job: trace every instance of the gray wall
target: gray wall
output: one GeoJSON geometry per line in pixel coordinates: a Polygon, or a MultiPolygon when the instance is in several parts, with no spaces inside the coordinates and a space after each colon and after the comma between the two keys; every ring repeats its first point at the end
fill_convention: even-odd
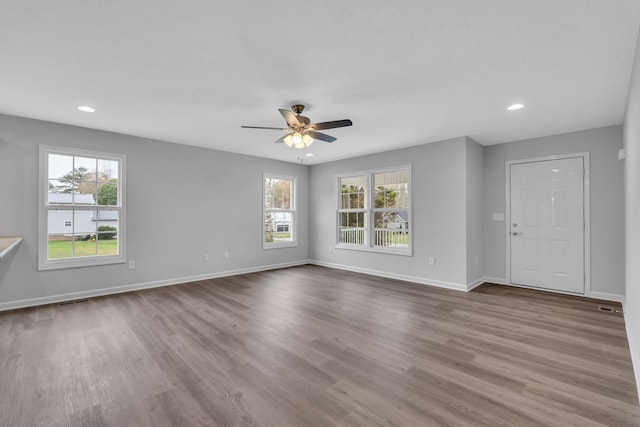
{"type": "Polygon", "coordinates": [[[622,126],[609,127],[502,144],[485,147],[484,166],[484,221],[485,275],[493,278],[504,279],[506,275],[506,255],[505,222],[492,221],[492,213],[505,213],[506,201],[505,161],[589,151],[591,167],[591,291],[623,296],[624,292],[624,237],[623,164],[618,159],[618,151],[622,146],[622,126]]]}
{"type": "Polygon", "coordinates": [[[311,166],[311,258],[325,264],[346,267],[362,271],[383,272],[392,276],[409,278],[419,281],[466,287],[467,282],[466,213],[466,159],[467,139],[463,137],[455,139],[329,163],[311,166]],[[336,201],[335,176],[339,174],[379,168],[412,164],[412,211],[413,257],[340,249],[328,250],[336,244],[336,201]],[[436,258],[435,266],[427,266],[427,259],[431,256],[436,258]]]}
{"type": "MultiPolygon", "coordinates": [[[[484,276],[505,278],[505,223],[491,221],[492,212],[505,212],[505,161],[510,160],[587,151],[591,153],[591,183],[592,291],[615,295],[624,295],[623,165],[617,159],[617,151],[622,145],[622,126],[617,126],[485,147],[464,137],[310,167],[170,143],[9,116],[0,116],[0,201],[0,235],[20,235],[26,238],[17,251],[0,262],[0,305],[21,300],[130,285],[169,281],[299,262],[312,259],[324,264],[462,289],[484,276]],[[128,258],[137,261],[137,270],[128,270],[125,264],[37,272],[38,147],[40,143],[122,153],[128,156],[127,208],[128,258]],[[335,249],[335,174],[412,164],[413,214],[413,257],[335,249]],[[261,244],[262,172],[296,175],[299,179],[299,247],[264,251],[261,244]],[[435,267],[426,264],[429,256],[436,257],[435,267]],[[203,263],[202,254],[208,253],[211,261],[203,263]],[[230,251],[231,259],[224,259],[223,251],[230,251]]],[[[637,132],[630,121],[626,133],[637,132]]],[[[627,175],[638,172],[627,167],[627,175]]]]}
{"type": "Polygon", "coordinates": [[[20,235],[25,239],[14,253],[0,261],[0,307],[15,301],[136,284],[170,280],[307,260],[309,243],[309,168],[305,166],[64,125],[0,115],[0,235],[20,235]],[[137,263],[136,270],[128,270],[126,264],[37,272],[38,144],[66,146],[125,154],[127,158],[127,257],[137,263]],[[294,248],[262,250],[262,176],[263,171],[298,176],[298,202],[299,246],[294,248]],[[209,253],[210,261],[203,262],[203,253],[209,253]],[[230,259],[224,259],[223,251],[230,251],[230,259]]]}
{"type": "Polygon", "coordinates": [[[467,283],[471,284],[475,282],[482,281],[484,274],[484,224],[483,219],[484,193],[484,147],[467,137],[466,147],[467,224],[467,283]]]}
{"type": "Polygon", "coordinates": [[[640,220],[640,81],[640,41],[637,48],[624,124],[624,144],[626,152],[625,169],[626,255],[625,316],[629,341],[634,365],[637,386],[640,394],[640,220]]]}

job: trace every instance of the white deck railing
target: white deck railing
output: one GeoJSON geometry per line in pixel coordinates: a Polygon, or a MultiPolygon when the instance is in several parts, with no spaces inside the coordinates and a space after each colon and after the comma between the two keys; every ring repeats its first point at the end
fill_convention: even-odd
{"type": "MultiPolygon", "coordinates": [[[[403,230],[380,228],[374,228],[375,239],[374,246],[395,247],[408,247],[409,239],[409,235],[408,230],[403,230]]],[[[365,245],[365,236],[366,228],[357,227],[359,228],[353,227],[351,228],[344,228],[340,229],[340,237],[339,242],[341,243],[365,245]]]]}

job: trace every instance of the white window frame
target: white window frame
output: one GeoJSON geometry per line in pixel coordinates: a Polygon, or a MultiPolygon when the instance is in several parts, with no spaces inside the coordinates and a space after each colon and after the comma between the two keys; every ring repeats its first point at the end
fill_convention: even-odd
{"type": "Polygon", "coordinates": [[[353,172],[335,175],[334,185],[335,193],[335,241],[334,245],[336,249],[354,250],[399,255],[408,256],[412,256],[413,238],[412,205],[412,177],[411,164],[398,166],[353,172]],[[342,178],[354,177],[355,176],[367,176],[367,190],[365,194],[365,204],[366,208],[356,210],[364,212],[365,229],[364,244],[356,244],[340,242],[340,214],[346,211],[341,208],[341,191],[340,182],[342,178]],[[375,190],[374,185],[374,174],[397,171],[400,170],[406,170],[408,175],[408,195],[409,205],[407,209],[391,208],[374,208],[373,203],[375,190]],[[374,216],[375,212],[393,211],[406,210],[408,218],[409,228],[408,232],[409,236],[409,243],[407,247],[396,248],[392,247],[376,246],[374,235],[375,231],[374,216]]]}
{"type": "Polygon", "coordinates": [[[297,178],[298,177],[271,173],[263,173],[262,180],[262,238],[263,249],[271,249],[295,247],[298,247],[297,234],[298,225],[297,222],[297,178]],[[271,209],[269,211],[287,213],[291,213],[293,228],[291,241],[271,242],[265,242],[266,224],[267,209],[265,204],[266,194],[265,181],[268,179],[279,179],[292,181],[291,199],[291,209],[271,209]]]}
{"type": "Polygon", "coordinates": [[[101,152],[68,147],[39,145],[39,181],[38,245],[38,270],[48,270],[113,264],[126,262],[126,215],[125,211],[126,191],[126,156],[118,154],[101,152]],[[96,205],[58,207],[54,204],[48,204],[49,154],[55,154],[103,159],[117,161],[119,165],[118,176],[119,189],[118,194],[118,204],[105,206],[106,209],[119,211],[118,244],[118,255],[99,255],[87,257],[48,259],[48,211],[61,208],[65,210],[82,210],[95,211],[103,206],[96,205]]]}

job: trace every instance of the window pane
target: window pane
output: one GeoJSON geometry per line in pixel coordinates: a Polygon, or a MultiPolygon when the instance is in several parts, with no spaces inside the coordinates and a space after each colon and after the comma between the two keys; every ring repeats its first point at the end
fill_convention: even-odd
{"type": "Polygon", "coordinates": [[[95,181],[75,181],[74,204],[87,205],[96,205],[95,196],[97,189],[97,185],[95,181]]]}
{"type": "Polygon", "coordinates": [[[91,180],[95,180],[95,175],[97,167],[97,158],[81,157],[74,157],[74,170],[78,175],[84,177],[80,179],[91,180]]]}
{"type": "Polygon", "coordinates": [[[340,202],[341,204],[340,209],[365,209],[365,195],[367,183],[367,176],[362,176],[348,177],[340,178],[340,188],[342,196],[340,202]]]}
{"type": "Polygon", "coordinates": [[[106,183],[99,183],[97,189],[97,205],[118,205],[118,186],[117,181],[113,181],[106,183]]]}
{"type": "Polygon", "coordinates": [[[293,182],[292,180],[272,178],[265,178],[265,209],[292,209],[292,198],[293,182]]]}
{"type": "Polygon", "coordinates": [[[48,160],[48,178],[57,179],[70,172],[73,170],[73,156],[65,155],[54,154],[50,154],[48,160]]]}
{"type": "Polygon", "coordinates": [[[95,233],[93,234],[82,234],[74,235],[73,248],[73,256],[76,257],[97,256],[97,237],[95,233]]]}
{"type": "Polygon", "coordinates": [[[74,224],[73,231],[75,235],[88,234],[95,235],[97,231],[96,228],[95,211],[77,210],[73,212],[74,224]]]}
{"type": "Polygon", "coordinates": [[[344,212],[339,214],[340,219],[339,238],[339,243],[360,244],[365,244],[365,216],[364,212],[344,212]]]}
{"type": "Polygon", "coordinates": [[[118,161],[112,160],[98,159],[98,165],[97,182],[108,182],[111,180],[118,180],[118,161]]]}
{"type": "Polygon", "coordinates": [[[374,212],[374,231],[375,235],[374,246],[393,247],[409,247],[409,232],[408,211],[395,211],[393,212],[374,212]]]}
{"type": "Polygon", "coordinates": [[[49,179],[48,182],[48,200],[47,198],[49,204],[73,204],[73,196],[70,189],[71,185],[68,184],[59,180],[49,179]]]}
{"type": "Polygon", "coordinates": [[[69,210],[49,210],[48,213],[48,229],[47,227],[48,234],[65,235],[71,236],[73,233],[73,211],[69,210]]]}
{"type": "Polygon", "coordinates": [[[98,255],[115,255],[119,253],[118,239],[119,221],[119,212],[110,210],[97,210],[98,226],[97,241],[98,251],[98,255]]]}
{"type": "Polygon", "coordinates": [[[265,242],[269,243],[274,242],[288,242],[293,241],[294,225],[294,216],[292,212],[285,212],[269,211],[265,217],[265,242]]]}
{"type": "Polygon", "coordinates": [[[55,259],[68,258],[72,257],[72,244],[71,235],[55,234],[49,234],[48,237],[47,255],[48,259],[55,259]]]}
{"type": "Polygon", "coordinates": [[[403,170],[393,171],[374,174],[374,183],[375,190],[374,208],[408,208],[409,204],[408,191],[408,170],[404,169],[403,170]]]}

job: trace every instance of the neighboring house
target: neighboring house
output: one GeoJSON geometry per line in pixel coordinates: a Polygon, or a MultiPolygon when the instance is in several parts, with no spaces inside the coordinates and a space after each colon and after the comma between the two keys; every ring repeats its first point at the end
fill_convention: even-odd
{"type": "MultiPolygon", "coordinates": [[[[109,210],[64,210],[63,206],[60,210],[55,210],[49,211],[48,224],[49,234],[56,234],[70,236],[73,234],[95,234],[99,226],[106,225],[118,227],[118,212],[109,210]]],[[[92,194],[66,193],[56,193],[48,192],[49,202],[55,204],[66,204],[71,205],[73,200],[76,204],[87,205],[93,205],[95,202],[92,194]]]]}
{"type": "Polygon", "coordinates": [[[385,214],[386,229],[397,230],[408,230],[408,211],[398,211],[389,214],[385,214]]]}

